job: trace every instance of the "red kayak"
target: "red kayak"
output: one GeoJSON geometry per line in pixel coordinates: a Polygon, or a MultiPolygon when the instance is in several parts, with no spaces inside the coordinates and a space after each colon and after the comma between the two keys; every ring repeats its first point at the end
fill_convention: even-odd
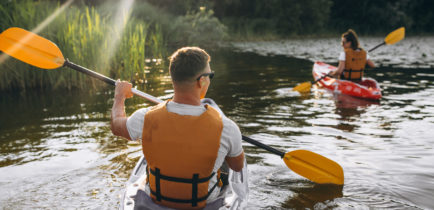
{"type": "MultiPolygon", "coordinates": [[[[371,78],[364,78],[358,82],[352,82],[354,81],[336,79],[331,77],[325,77],[317,83],[320,86],[333,91],[333,93],[349,95],[354,97],[367,99],[374,100],[378,100],[382,97],[381,90],[378,85],[377,81],[371,78]]],[[[320,78],[327,74],[331,71],[337,69],[337,67],[321,62],[316,61],[313,67],[313,76],[315,80],[320,78]]]]}

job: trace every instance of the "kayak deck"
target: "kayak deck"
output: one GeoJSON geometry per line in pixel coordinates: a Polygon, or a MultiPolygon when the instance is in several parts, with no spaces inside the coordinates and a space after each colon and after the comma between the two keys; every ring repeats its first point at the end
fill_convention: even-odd
{"type": "MultiPolygon", "coordinates": [[[[248,189],[247,179],[246,181],[245,178],[247,171],[245,161],[245,168],[240,172],[234,172],[225,165],[221,170],[229,170],[229,185],[223,186],[218,197],[210,203],[208,203],[206,209],[227,209],[244,209],[247,203],[248,189]]],[[[141,186],[144,182],[147,177],[146,170],[147,162],[143,155],[141,156],[132,173],[128,181],[127,181],[125,190],[122,196],[121,201],[119,208],[121,210],[133,210],[135,206],[135,202],[136,196],[141,186]]],[[[145,205],[149,208],[155,210],[167,210],[172,209],[166,207],[155,204],[150,201],[150,203],[145,205]]]]}
{"type": "MultiPolygon", "coordinates": [[[[362,80],[357,82],[346,80],[342,80],[330,77],[326,77],[318,82],[320,86],[330,90],[337,94],[342,94],[349,95],[355,97],[373,100],[378,100],[382,97],[381,90],[378,85],[377,81],[371,78],[362,78],[362,80]]],[[[314,65],[312,71],[314,79],[316,80],[329,73],[329,72],[337,69],[337,67],[321,62],[316,61],[314,65]]]]}

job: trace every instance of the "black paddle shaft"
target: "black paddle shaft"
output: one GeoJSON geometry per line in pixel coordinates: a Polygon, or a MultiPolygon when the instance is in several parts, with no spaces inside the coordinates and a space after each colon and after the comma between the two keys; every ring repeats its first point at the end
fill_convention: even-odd
{"type": "Polygon", "coordinates": [[[116,81],[106,76],[81,66],[73,63],[66,59],[63,65],[71,68],[75,70],[86,74],[90,76],[105,82],[109,84],[114,86],[116,85],[116,81]]]}
{"type": "Polygon", "coordinates": [[[254,145],[264,149],[270,152],[280,156],[282,159],[285,155],[285,153],[281,151],[269,146],[264,144],[245,136],[242,136],[242,139],[247,142],[254,145]]]}
{"type": "Polygon", "coordinates": [[[329,74],[327,74],[312,82],[310,83],[313,85],[317,83],[319,81],[323,79],[328,76],[330,76],[330,72],[329,74]]]}
{"type": "Polygon", "coordinates": [[[372,52],[373,51],[379,47],[384,45],[387,43],[385,42],[382,43],[369,50],[368,52],[372,52]]]}

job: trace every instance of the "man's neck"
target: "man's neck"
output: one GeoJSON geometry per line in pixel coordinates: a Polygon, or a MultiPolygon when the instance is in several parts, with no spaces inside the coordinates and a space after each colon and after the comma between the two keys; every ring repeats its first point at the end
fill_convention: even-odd
{"type": "Polygon", "coordinates": [[[177,103],[184,104],[193,105],[197,106],[201,105],[200,99],[201,98],[195,95],[197,94],[187,93],[177,93],[175,92],[174,96],[172,101],[177,103]]]}

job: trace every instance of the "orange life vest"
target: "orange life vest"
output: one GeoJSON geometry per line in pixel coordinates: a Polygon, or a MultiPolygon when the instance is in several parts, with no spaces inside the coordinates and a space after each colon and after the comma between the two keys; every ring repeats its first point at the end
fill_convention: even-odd
{"type": "Polygon", "coordinates": [[[343,79],[350,80],[361,80],[363,76],[363,72],[367,61],[366,58],[367,54],[365,50],[362,49],[358,50],[354,50],[351,48],[347,49],[345,49],[345,56],[346,54],[345,63],[345,68],[342,75],[343,79]]]}
{"type": "Polygon", "coordinates": [[[217,158],[223,126],[221,115],[212,106],[205,105],[206,111],[199,116],[181,115],[167,111],[167,102],[158,105],[146,113],[144,123],[142,139],[142,147],[144,155],[148,163],[148,181],[151,192],[151,197],[155,203],[172,208],[181,209],[197,209],[206,207],[206,200],[218,183],[208,191],[209,181],[216,173],[212,171],[217,158]]]}

